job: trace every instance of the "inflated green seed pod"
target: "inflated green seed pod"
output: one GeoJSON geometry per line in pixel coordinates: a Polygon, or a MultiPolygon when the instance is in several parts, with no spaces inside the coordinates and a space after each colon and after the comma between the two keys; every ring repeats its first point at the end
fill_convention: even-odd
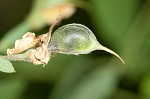
{"type": "Polygon", "coordinates": [[[95,36],[90,29],[89,30],[86,26],[79,24],[74,23],[72,24],[68,24],[61,27],[56,30],[53,34],[49,45],[48,48],[49,51],[54,52],[66,54],[75,54],[73,55],[86,54],[92,52],[90,51],[99,50],[103,50],[108,52],[116,56],[124,63],[124,62],[120,57],[120,56],[113,51],[101,45],[97,40],[95,36]]]}

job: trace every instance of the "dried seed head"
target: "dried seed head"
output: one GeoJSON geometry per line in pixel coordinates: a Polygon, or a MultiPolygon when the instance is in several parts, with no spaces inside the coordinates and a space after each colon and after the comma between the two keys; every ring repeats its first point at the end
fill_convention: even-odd
{"type": "Polygon", "coordinates": [[[50,59],[50,54],[48,50],[47,49],[50,37],[49,39],[48,35],[49,36],[48,34],[43,34],[36,37],[35,38],[35,34],[33,33],[27,32],[27,33],[23,35],[22,39],[16,40],[15,45],[15,47],[11,49],[7,49],[7,54],[10,55],[19,53],[23,51],[28,50],[26,53],[28,53],[28,59],[27,57],[23,57],[26,59],[23,59],[33,63],[38,65],[39,64],[47,64],[50,59]],[[32,48],[34,49],[31,49],[32,48]]]}
{"type": "Polygon", "coordinates": [[[124,63],[124,62],[118,54],[117,54],[113,51],[101,45],[97,40],[95,36],[90,29],[89,30],[86,26],[79,24],[74,23],[72,24],[65,25],[57,29],[52,36],[50,43],[48,47],[48,50],[52,52],[54,52],[66,54],[75,54],[73,55],[86,54],[92,52],[90,51],[99,50],[103,50],[108,52],[116,56],[124,63]]]}

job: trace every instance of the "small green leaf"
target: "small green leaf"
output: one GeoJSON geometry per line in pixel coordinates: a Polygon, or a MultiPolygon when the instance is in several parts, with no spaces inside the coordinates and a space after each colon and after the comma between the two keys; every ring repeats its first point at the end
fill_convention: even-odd
{"type": "Polygon", "coordinates": [[[2,58],[0,58],[0,71],[3,72],[7,73],[11,73],[15,72],[14,67],[13,67],[11,62],[9,60],[2,58]]]}

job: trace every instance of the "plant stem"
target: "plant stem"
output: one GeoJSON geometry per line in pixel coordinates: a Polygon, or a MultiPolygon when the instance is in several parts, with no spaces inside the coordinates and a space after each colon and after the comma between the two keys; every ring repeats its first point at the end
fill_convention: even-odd
{"type": "Polygon", "coordinates": [[[26,61],[30,62],[29,58],[27,53],[22,53],[24,54],[17,54],[4,56],[0,56],[0,58],[2,58],[12,61],[26,61]]]}

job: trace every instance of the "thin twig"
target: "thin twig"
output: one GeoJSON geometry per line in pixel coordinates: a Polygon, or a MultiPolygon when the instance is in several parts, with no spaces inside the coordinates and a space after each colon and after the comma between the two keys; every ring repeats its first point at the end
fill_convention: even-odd
{"type": "Polygon", "coordinates": [[[49,29],[48,36],[49,40],[48,38],[48,44],[49,42],[51,37],[52,31],[56,24],[61,21],[61,12],[59,11],[58,15],[54,23],[53,22],[49,29]]]}
{"type": "Polygon", "coordinates": [[[25,53],[23,54],[17,54],[4,56],[0,56],[0,58],[2,58],[12,61],[26,61],[30,62],[28,55],[25,53]]]}

